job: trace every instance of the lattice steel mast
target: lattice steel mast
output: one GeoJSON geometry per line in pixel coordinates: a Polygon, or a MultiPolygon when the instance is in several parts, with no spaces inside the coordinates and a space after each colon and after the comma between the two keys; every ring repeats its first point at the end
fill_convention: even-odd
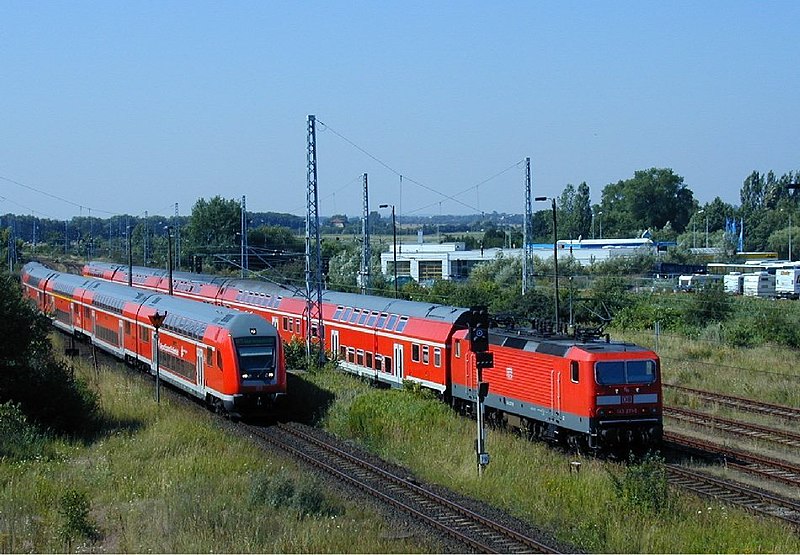
{"type": "Polygon", "coordinates": [[[324,341],[325,337],[322,319],[322,271],[318,203],[315,116],[309,114],[307,124],[307,210],[306,221],[305,254],[306,266],[305,270],[306,284],[306,352],[309,363],[311,358],[313,336],[318,336],[320,362],[323,361],[325,349],[324,341]]]}
{"type": "Polygon", "coordinates": [[[524,295],[533,287],[532,226],[532,207],[531,184],[530,157],[526,157],[525,205],[523,229],[522,284],[522,294],[524,295]]]}
{"type": "Polygon", "coordinates": [[[247,232],[246,201],[246,196],[243,194],[241,201],[241,277],[243,278],[247,277],[248,271],[248,259],[247,232]]]}
{"type": "Polygon", "coordinates": [[[360,290],[362,294],[367,294],[370,286],[370,270],[371,252],[370,243],[369,220],[368,182],[368,173],[363,173],[363,204],[362,227],[362,255],[360,272],[359,276],[360,280],[360,290]]]}

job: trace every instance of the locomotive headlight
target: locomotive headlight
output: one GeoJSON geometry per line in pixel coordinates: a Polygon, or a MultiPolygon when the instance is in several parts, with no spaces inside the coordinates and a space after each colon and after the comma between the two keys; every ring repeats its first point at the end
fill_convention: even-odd
{"type": "Polygon", "coordinates": [[[271,379],[274,378],[275,375],[274,372],[268,372],[267,375],[267,377],[271,379]]]}

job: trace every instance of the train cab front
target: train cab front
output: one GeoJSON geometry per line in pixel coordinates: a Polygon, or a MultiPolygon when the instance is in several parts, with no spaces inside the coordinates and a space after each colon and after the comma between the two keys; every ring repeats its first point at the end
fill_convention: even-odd
{"type": "Polygon", "coordinates": [[[652,357],[621,358],[598,360],[594,362],[595,389],[593,414],[590,419],[591,441],[598,447],[648,448],[659,446],[663,433],[662,408],[662,395],[660,375],[660,362],[653,352],[649,352],[652,357]]]}
{"type": "Polygon", "coordinates": [[[239,414],[256,414],[269,411],[279,404],[286,394],[286,378],[277,335],[265,336],[239,337],[234,339],[238,370],[239,391],[225,407],[230,413],[239,414]]]}

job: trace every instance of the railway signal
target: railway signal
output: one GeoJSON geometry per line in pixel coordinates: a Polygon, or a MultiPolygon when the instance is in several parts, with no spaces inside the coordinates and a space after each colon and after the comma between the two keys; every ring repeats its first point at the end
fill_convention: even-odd
{"type": "Polygon", "coordinates": [[[160,365],[159,356],[160,349],[159,342],[159,329],[163,323],[167,313],[161,314],[160,315],[157,310],[154,314],[149,316],[150,323],[154,326],[155,330],[154,337],[154,356],[155,370],[156,398],[157,404],[160,404],[160,396],[159,369],[160,365]]]}
{"type": "Polygon", "coordinates": [[[489,383],[482,380],[482,368],[492,368],[494,364],[494,355],[489,350],[489,319],[487,306],[476,306],[471,308],[469,320],[469,332],[471,347],[471,351],[475,353],[476,369],[476,382],[477,387],[476,396],[477,437],[476,444],[476,452],[479,474],[482,475],[485,468],[488,464],[490,459],[485,449],[484,402],[489,390],[489,383]]]}

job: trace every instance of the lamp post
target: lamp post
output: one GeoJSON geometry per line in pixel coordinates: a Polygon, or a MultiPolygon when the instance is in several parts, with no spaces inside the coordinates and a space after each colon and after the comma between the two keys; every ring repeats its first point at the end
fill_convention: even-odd
{"type": "Polygon", "coordinates": [[[172,245],[172,235],[171,237],[172,226],[168,224],[165,228],[167,233],[168,243],[168,281],[169,279],[168,288],[168,293],[171,297],[173,294],[173,268],[172,245]]]}
{"type": "Polygon", "coordinates": [[[555,291],[554,300],[554,316],[555,330],[557,333],[559,326],[559,284],[558,269],[557,224],[556,199],[547,197],[535,197],[534,201],[542,201],[551,200],[552,204],[553,232],[554,271],[554,287],[555,291]]]}
{"type": "Polygon", "coordinates": [[[602,227],[602,218],[603,212],[601,211],[598,212],[599,220],[599,238],[601,239],[603,238],[602,227]]]}
{"type": "MultiPolygon", "coordinates": [[[[789,215],[789,262],[792,262],[792,216],[790,210],[789,215]]],[[[800,183],[791,183],[786,186],[791,191],[795,191],[800,188],[800,183]]]]}
{"type": "Polygon", "coordinates": [[[391,207],[393,236],[393,266],[394,286],[395,298],[398,298],[398,284],[397,261],[397,240],[396,229],[395,204],[380,204],[378,208],[387,208],[391,207]]]}

